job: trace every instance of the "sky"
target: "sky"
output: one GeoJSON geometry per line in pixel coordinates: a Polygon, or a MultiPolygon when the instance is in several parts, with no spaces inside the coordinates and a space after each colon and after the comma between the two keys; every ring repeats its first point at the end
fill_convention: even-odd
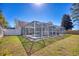
{"type": "Polygon", "coordinates": [[[5,18],[8,22],[10,26],[14,27],[15,22],[14,24],[15,19],[16,19],[28,22],[35,20],[36,21],[47,22],[51,22],[55,25],[56,25],[60,26],[62,17],[64,14],[70,14],[70,9],[72,4],[68,3],[0,3],[0,11],[1,9],[5,18]]]}

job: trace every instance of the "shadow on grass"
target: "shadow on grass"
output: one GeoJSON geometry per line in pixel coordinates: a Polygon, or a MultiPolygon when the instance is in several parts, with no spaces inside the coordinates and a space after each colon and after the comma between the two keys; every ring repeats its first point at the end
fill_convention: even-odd
{"type": "Polygon", "coordinates": [[[63,39],[71,36],[72,35],[63,35],[65,36],[60,36],[52,38],[47,38],[36,42],[32,41],[29,40],[29,39],[22,36],[18,36],[18,37],[20,40],[28,56],[29,56],[34,53],[47,46],[55,42],[63,39]]]}

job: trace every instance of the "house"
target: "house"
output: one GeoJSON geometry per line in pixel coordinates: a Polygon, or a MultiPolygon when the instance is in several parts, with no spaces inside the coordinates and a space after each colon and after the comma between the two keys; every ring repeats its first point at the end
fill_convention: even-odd
{"type": "Polygon", "coordinates": [[[25,37],[26,38],[30,38],[28,39],[35,40],[43,38],[52,37],[53,37],[61,35],[63,35],[64,30],[63,27],[57,26],[51,23],[52,22],[46,22],[48,23],[36,21],[28,22],[17,20],[16,20],[15,24],[16,22],[16,26],[13,28],[9,27],[11,28],[5,28],[5,29],[1,27],[0,28],[0,37],[8,35],[21,35],[25,37]]]}
{"type": "Polygon", "coordinates": [[[64,28],[59,26],[54,25],[50,22],[47,23],[43,22],[36,21],[28,22],[25,23],[25,22],[17,20],[16,23],[16,28],[21,28],[21,35],[24,35],[22,36],[30,38],[34,39],[32,38],[36,39],[40,38],[51,37],[55,36],[62,35],[64,31],[64,28]]]}

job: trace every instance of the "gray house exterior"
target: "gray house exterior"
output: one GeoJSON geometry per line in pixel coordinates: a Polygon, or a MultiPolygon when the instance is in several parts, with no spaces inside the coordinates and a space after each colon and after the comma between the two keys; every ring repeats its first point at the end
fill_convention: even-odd
{"type": "Polygon", "coordinates": [[[64,30],[64,28],[59,26],[54,25],[50,22],[47,23],[43,22],[36,21],[28,22],[18,21],[17,19],[16,24],[16,28],[21,28],[21,35],[23,35],[27,37],[35,38],[39,38],[50,37],[57,36],[63,34],[64,30]]]}
{"type": "Polygon", "coordinates": [[[16,22],[16,24],[15,28],[5,28],[5,29],[1,27],[0,28],[0,37],[2,37],[8,35],[21,35],[25,37],[25,38],[29,38],[33,40],[34,39],[35,40],[43,38],[52,37],[56,36],[63,35],[64,31],[64,28],[59,26],[54,25],[50,22],[46,23],[45,22],[41,22],[37,21],[27,22],[16,20],[15,24],[16,22]]]}

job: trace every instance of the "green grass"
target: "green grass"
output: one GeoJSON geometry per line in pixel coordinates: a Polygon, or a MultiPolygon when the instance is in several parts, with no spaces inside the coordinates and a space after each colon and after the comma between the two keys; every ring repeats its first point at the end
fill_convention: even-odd
{"type": "Polygon", "coordinates": [[[45,44],[48,45],[53,43],[54,42],[61,40],[70,36],[72,35],[66,34],[65,35],[56,37],[51,37],[44,39],[45,44]]]}
{"type": "Polygon", "coordinates": [[[14,56],[18,55],[16,56],[23,55],[27,55],[24,49],[24,48],[21,43],[18,37],[16,36],[5,36],[2,38],[0,38],[0,57],[1,55],[4,56],[9,56],[14,55],[12,56],[16,55],[14,56]]]}
{"type": "Polygon", "coordinates": [[[70,36],[72,35],[67,35],[69,34],[65,35],[61,37],[62,36],[51,38],[47,38],[43,40],[38,41],[36,42],[31,42],[30,40],[23,38],[25,37],[19,36],[20,40],[23,45],[25,49],[27,54],[29,55],[30,52],[30,55],[40,50],[48,45],[49,45],[55,42],[65,38],[70,36]],[[32,44],[32,43],[33,43],[33,47],[32,44]],[[31,48],[32,48],[32,49],[31,50],[31,48]]]}
{"type": "Polygon", "coordinates": [[[69,37],[62,40],[57,41],[46,47],[38,51],[31,55],[39,55],[44,56],[42,55],[47,56],[79,56],[79,35],[73,35],[69,37]]]}
{"type": "MultiPolygon", "coordinates": [[[[44,39],[46,40],[41,40],[37,42],[33,42],[29,41],[30,40],[23,38],[25,37],[19,36],[5,36],[2,38],[0,38],[0,56],[16,56],[29,55],[33,54],[38,51],[43,49],[45,47],[55,42],[67,37],[72,36],[70,35],[64,35],[63,37],[49,38],[44,39]],[[33,43],[33,47],[32,44],[32,42],[33,43]],[[44,45],[44,43],[45,43],[45,44],[44,45]]],[[[77,51],[78,51],[78,50],[77,49],[77,51]]]]}
{"type": "Polygon", "coordinates": [[[33,53],[42,48],[43,48],[43,42],[41,41],[39,42],[31,42],[30,40],[23,38],[25,37],[19,36],[19,38],[25,49],[27,54],[29,55],[29,53],[33,53]],[[31,45],[32,46],[32,50],[31,47],[31,45]],[[33,43],[33,47],[32,44],[32,43],[33,43]],[[31,49],[31,50],[30,51],[30,49],[31,49]]]}

